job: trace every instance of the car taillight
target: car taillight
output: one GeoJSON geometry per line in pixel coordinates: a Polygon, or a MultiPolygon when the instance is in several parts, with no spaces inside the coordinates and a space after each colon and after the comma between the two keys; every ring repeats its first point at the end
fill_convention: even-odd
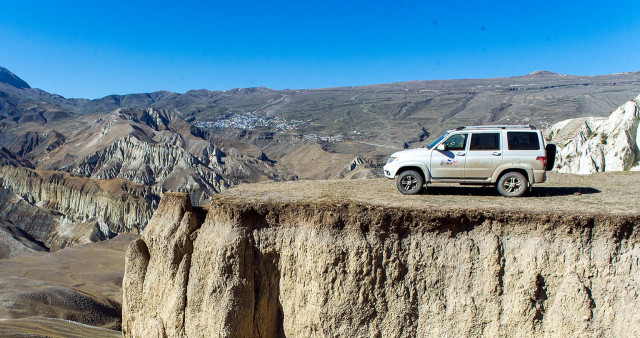
{"type": "Polygon", "coordinates": [[[546,169],[547,159],[547,157],[545,156],[538,156],[536,159],[536,160],[541,162],[542,164],[543,169],[546,169]]]}

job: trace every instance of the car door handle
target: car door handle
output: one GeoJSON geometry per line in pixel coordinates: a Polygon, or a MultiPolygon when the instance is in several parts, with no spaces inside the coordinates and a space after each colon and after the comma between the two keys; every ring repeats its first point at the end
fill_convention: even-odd
{"type": "Polygon", "coordinates": [[[456,154],[456,155],[461,156],[465,156],[465,153],[463,152],[459,152],[457,153],[456,154]]]}
{"type": "Polygon", "coordinates": [[[492,155],[495,156],[499,156],[502,154],[499,152],[493,152],[492,155]]]}

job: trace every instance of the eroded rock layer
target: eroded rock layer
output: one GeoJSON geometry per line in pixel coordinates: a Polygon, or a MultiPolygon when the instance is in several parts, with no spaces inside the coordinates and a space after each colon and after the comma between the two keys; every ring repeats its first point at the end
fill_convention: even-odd
{"type": "Polygon", "coordinates": [[[370,206],[360,204],[280,203],[244,204],[227,200],[220,194],[206,210],[192,207],[186,194],[170,193],[165,195],[141,239],[132,242],[127,253],[124,281],[123,332],[126,337],[171,336],[267,337],[350,336],[370,337],[407,336],[536,336],[549,334],[559,336],[640,336],[640,238],[637,233],[640,216],[553,214],[480,210],[435,210],[370,206]]]}
{"type": "Polygon", "coordinates": [[[111,237],[120,232],[140,232],[150,218],[157,203],[158,197],[152,194],[149,189],[122,179],[98,180],[76,177],[64,172],[37,170],[22,167],[0,166],[0,217],[26,234],[33,240],[43,244],[50,249],[58,249],[71,244],[93,242],[111,237]]]}

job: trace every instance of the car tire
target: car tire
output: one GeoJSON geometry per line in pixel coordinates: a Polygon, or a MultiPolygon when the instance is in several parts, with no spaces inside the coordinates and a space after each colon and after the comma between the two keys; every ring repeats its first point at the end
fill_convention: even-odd
{"type": "Polygon", "coordinates": [[[527,190],[528,186],[528,181],[526,177],[522,174],[518,172],[512,171],[506,173],[502,175],[497,184],[497,189],[499,193],[503,196],[508,197],[519,197],[523,195],[527,190]]]}
{"type": "Polygon", "coordinates": [[[407,170],[398,175],[396,180],[397,188],[402,194],[408,195],[412,195],[417,194],[422,190],[424,182],[422,175],[418,172],[414,170],[407,170]]]}

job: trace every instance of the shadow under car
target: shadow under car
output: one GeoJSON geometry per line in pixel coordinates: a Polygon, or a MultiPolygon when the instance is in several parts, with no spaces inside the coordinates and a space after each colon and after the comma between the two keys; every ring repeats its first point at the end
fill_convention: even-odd
{"type": "MultiPolygon", "coordinates": [[[[498,196],[500,195],[494,186],[468,186],[463,185],[459,186],[447,186],[429,185],[421,194],[434,195],[460,195],[483,196],[498,196]]],[[[535,186],[529,191],[527,191],[523,197],[546,197],[563,196],[602,193],[597,189],[589,187],[551,187],[535,186]]]]}

